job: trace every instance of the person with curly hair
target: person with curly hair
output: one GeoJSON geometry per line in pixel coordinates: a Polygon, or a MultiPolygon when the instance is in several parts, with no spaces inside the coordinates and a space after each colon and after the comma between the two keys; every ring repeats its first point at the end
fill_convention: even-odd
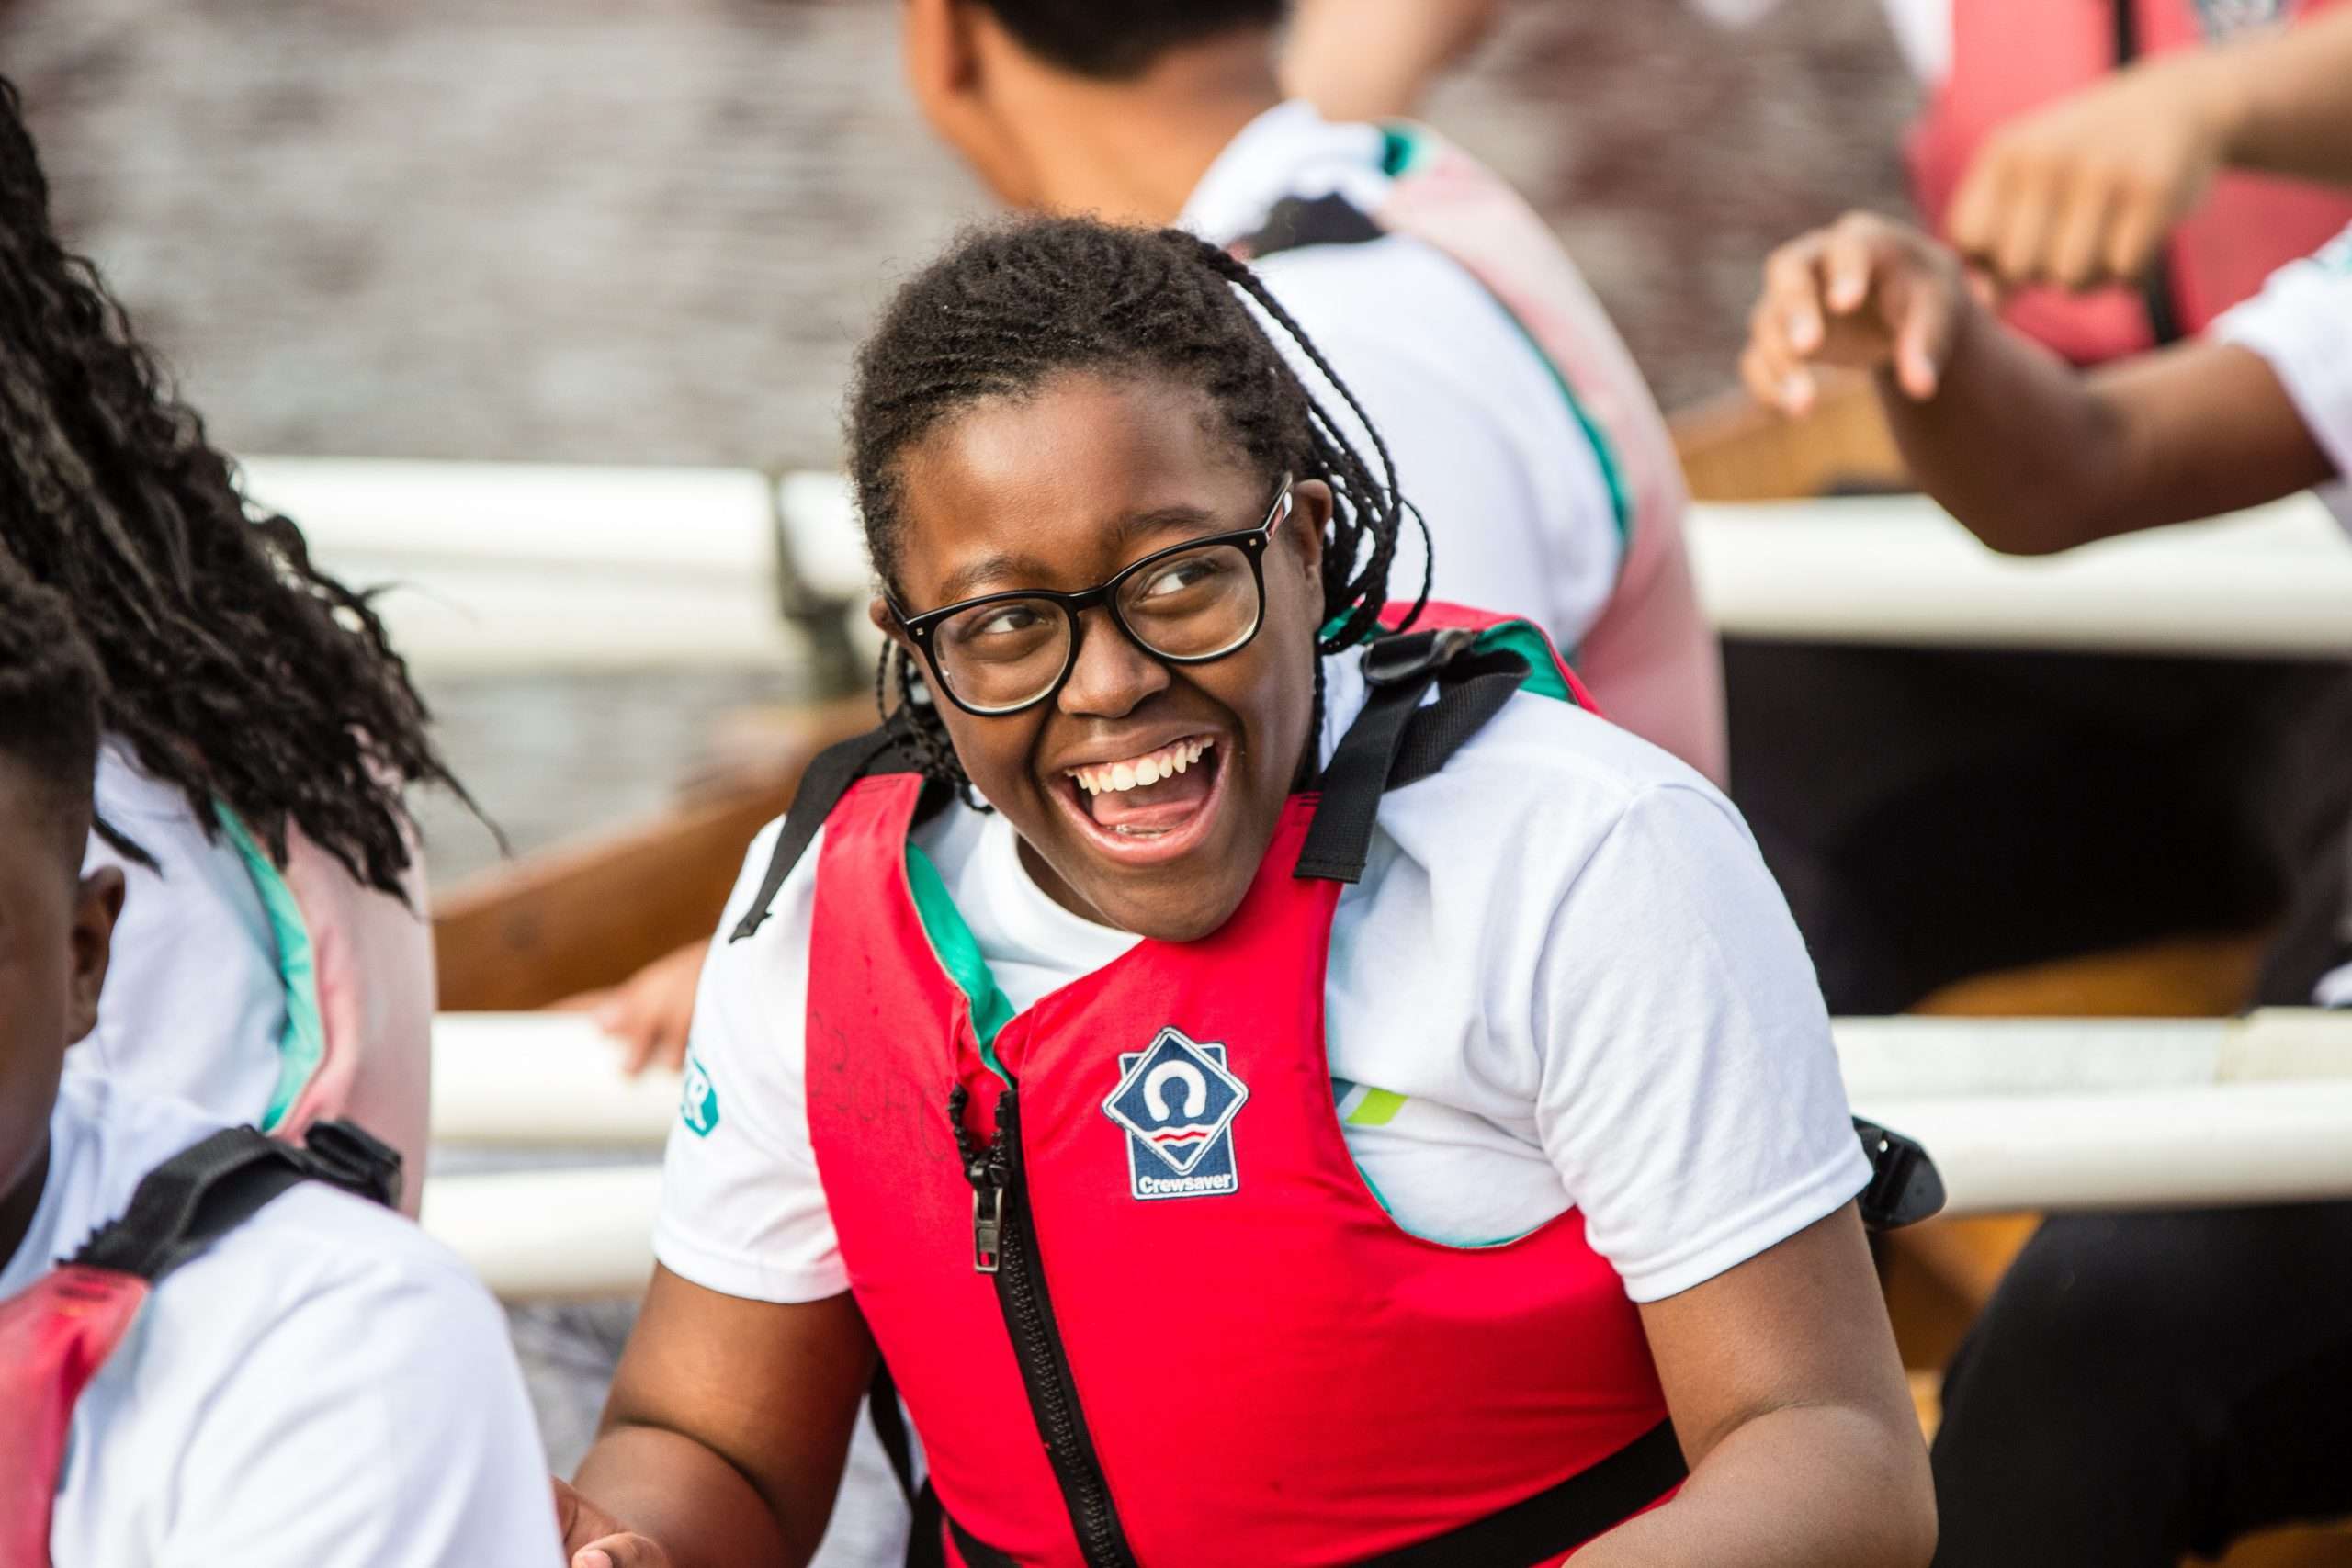
{"type": "Polygon", "coordinates": [[[62,595],[107,677],[89,868],[117,867],[132,886],[101,1022],[74,1054],[119,1082],[187,1100],[224,1118],[290,1135],[322,1114],[354,1113],[423,1168],[433,968],[414,838],[403,795],[420,782],[457,787],[427,731],[427,712],[367,600],[314,566],[294,523],[253,506],[196,412],[178,398],[92,263],[68,251],[52,224],[48,185],[15,87],[0,80],[0,557],[62,595]]]}

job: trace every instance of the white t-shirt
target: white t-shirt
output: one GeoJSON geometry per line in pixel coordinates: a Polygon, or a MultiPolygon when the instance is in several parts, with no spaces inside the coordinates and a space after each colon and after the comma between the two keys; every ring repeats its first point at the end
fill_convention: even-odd
{"type": "Polygon", "coordinates": [[[2259,294],[2224,313],[2210,329],[2216,338],[2243,345],[2264,356],[2322,448],[2345,478],[2317,491],[2347,528],[2352,530],[2352,228],[2347,231],[2312,257],[2294,262],[2274,273],[2259,294]]]}
{"type": "MultiPolygon", "coordinates": [[[[403,1219],[344,1193],[309,1183],[287,1192],[163,1282],[75,1407],[51,1529],[54,1568],[175,1568],[210,1562],[247,1568],[552,1568],[561,1561],[543,1454],[501,1312],[462,1263],[403,1219]]],[[[0,1271],[0,1299],[18,1293],[124,1208],[141,1177],[220,1125],[187,1106],[129,1094],[84,1072],[70,1071],[51,1123],[51,1167],[29,1235],[0,1271]]]]}
{"type": "MultiPolygon", "coordinates": [[[[1763,1251],[1854,1198],[1866,1178],[1811,964],[1786,908],[1736,812],[1698,775],[1654,747],[1565,704],[1521,693],[1438,775],[1385,797],[1365,879],[1340,895],[1326,981],[1327,1045],[1347,1143],[1364,1176],[1407,1231],[1459,1246],[1511,1238],[1575,1207],[1637,1302],[1679,1293],[1763,1251]]],[[[823,1299],[847,1284],[809,1141],[803,1086],[808,946],[821,835],[782,888],[768,922],[744,942],[724,941],[764,872],[776,830],[755,841],[703,978],[693,1026],[688,1111],[669,1143],[656,1254],[671,1270],[721,1293],[781,1303],[823,1299]]],[[[956,807],[917,833],[1015,1008],[1117,957],[1136,939],[1071,916],[1035,886],[1003,818],[956,807]]],[[[1324,754],[1364,702],[1357,657],[1331,660],[1324,754]]]]}
{"type": "Polygon", "coordinates": [[[101,750],[96,782],[96,813],[153,858],[154,870],[128,860],[93,831],[85,856],[85,872],[107,864],[121,868],[128,888],[96,1031],[69,1053],[68,1061],[133,1090],[179,1099],[228,1122],[257,1122],[268,1111],[276,1088],[288,1006],[274,935],[246,863],[230,842],[207,839],[182,791],[143,773],[124,744],[110,739],[101,750]]]}
{"type": "MultiPolygon", "coordinates": [[[[1615,513],[1598,459],[1547,365],[1512,319],[1472,275],[1421,240],[1391,235],[1375,241],[1281,252],[1256,265],[1261,276],[1363,405],[1394,457],[1401,491],[1423,513],[1436,542],[1434,592],[1439,598],[1525,615],[1544,625],[1563,649],[1574,648],[1613,592],[1623,552],[1615,513]]],[[[1390,178],[1382,171],[1383,134],[1374,125],[1328,122],[1302,100],[1262,114],[1229,143],[1194,189],[1179,222],[1222,245],[1257,231],[1281,199],[1340,194],[1364,212],[1377,211],[1390,178]]],[[[1269,335],[1376,469],[1378,457],[1336,392],[1282,329],[1264,321],[1269,335]]],[[[1391,579],[1408,595],[1418,587],[1425,558],[1410,527],[1391,579]]]]}

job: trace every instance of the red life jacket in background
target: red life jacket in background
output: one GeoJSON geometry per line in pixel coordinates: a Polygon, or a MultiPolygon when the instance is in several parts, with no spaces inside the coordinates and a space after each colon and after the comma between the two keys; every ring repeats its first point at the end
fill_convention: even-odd
{"type": "MultiPolygon", "coordinates": [[[[2194,0],[1954,0],[1952,69],[1911,137],[1908,148],[1916,200],[1933,229],[1944,233],[1951,202],[1980,148],[2000,124],[2095,84],[2134,57],[2207,46],[2210,39],[2194,0]]],[[[2049,288],[2022,291],[2004,310],[2008,323],[2082,366],[2116,359],[2202,330],[2225,310],[2255,294],[2274,269],[2318,249],[2352,222],[2352,195],[2312,184],[2267,175],[2224,173],[2202,205],[2178,226],[2163,249],[2164,265],[2149,291],[2113,287],[2080,295],[2049,288]]],[[[2299,17],[2327,8],[2339,0],[2301,0],[2289,8],[2299,17]]]]}
{"type": "Polygon", "coordinates": [[[743,936],[823,821],[810,951],[806,1076],[811,1140],[854,1294],[915,1420],[961,1562],[993,1565],[1548,1563],[1672,1492],[1684,1473],[1637,1312],[1574,1210],[1512,1243],[1450,1247],[1400,1231],[1357,1172],[1338,1122],[1322,1022],[1328,940],[1342,883],[1361,876],[1381,793],[1431,773],[1524,683],[1583,703],[1580,686],[1532,624],[1431,604],[1410,636],[1375,641],[1364,663],[1372,694],[1314,793],[1293,796],[1244,903],[1219,931],[1193,943],[1147,942],[1013,1016],[933,871],[908,839],[925,785],[886,753],[889,729],[811,770],[743,936]]]}
{"type": "Polygon", "coordinates": [[[81,1394],[121,1342],[148,1296],[165,1275],[196,1257],[284,1190],[305,1179],[323,1180],[390,1206],[398,1197],[400,1159],[394,1152],[349,1122],[331,1122],[313,1125],[306,1146],[293,1149],[247,1127],[225,1129],[183,1152],[142,1179],[123,1215],[94,1235],[78,1254],[0,1306],[0,1568],[48,1568],[51,1523],[74,1411],[81,1394]]]}

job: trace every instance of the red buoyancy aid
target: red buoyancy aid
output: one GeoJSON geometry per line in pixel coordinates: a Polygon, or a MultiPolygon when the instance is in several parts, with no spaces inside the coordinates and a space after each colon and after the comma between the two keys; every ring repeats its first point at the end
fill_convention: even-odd
{"type": "MultiPolygon", "coordinates": [[[[937,878],[907,838],[923,784],[908,773],[843,782],[824,823],[809,953],[806,1078],[811,1142],[854,1295],[915,1419],[962,1562],[1046,1565],[1548,1562],[1673,1491],[1682,1467],[1636,1309],[1573,1210],[1517,1241],[1476,1249],[1442,1246],[1400,1231],[1360,1175],[1340,1130],[1323,1029],[1328,943],[1341,882],[1361,874],[1380,789],[1429,773],[1525,679],[1576,700],[1582,689],[1529,624],[1432,604],[1411,637],[1375,643],[1365,662],[1373,694],[1316,793],[1292,797],[1244,902],[1218,931],[1192,943],[1143,941],[1120,959],[1012,1016],[937,878]],[[1486,710],[1449,728],[1441,719],[1483,694],[1486,710]],[[1461,704],[1419,705],[1441,677],[1461,704]]],[[[799,851],[780,842],[771,891],[799,851]]]]}
{"type": "MultiPolygon", "coordinates": [[[[1916,198],[1933,228],[1942,233],[1959,186],[1989,134],[2006,121],[2086,87],[2119,67],[2119,6],[2132,6],[2128,22],[2140,55],[2205,46],[2211,41],[2195,0],[1953,0],[1951,71],[1912,135],[1908,150],[1916,198]]],[[[2177,333],[2200,332],[2222,311],[2256,293],[2273,270],[2315,251],[2352,222],[2352,196],[2312,184],[2266,175],[2224,173],[2202,205],[2178,226],[2166,244],[2166,299],[2177,333]]],[[[2022,290],[2004,310],[2009,323],[2078,364],[2095,364],[2146,350],[2159,342],[2148,304],[2139,290],[2111,288],[2078,295],[2050,288],[2022,290]]],[[[2289,8],[2303,16],[2335,6],[2339,0],[2301,0],[2289,8]]]]}
{"type": "Polygon", "coordinates": [[[168,1272],[193,1258],[283,1190],[307,1179],[322,1180],[390,1205],[398,1196],[400,1161],[395,1152],[348,1122],[318,1122],[300,1150],[274,1141],[252,1128],[227,1128],[191,1147],[142,1179],[122,1217],[95,1234],[78,1254],[0,1306],[0,1568],[49,1568],[51,1517],[73,1416],[82,1393],[124,1338],[150,1293],[168,1272]]]}

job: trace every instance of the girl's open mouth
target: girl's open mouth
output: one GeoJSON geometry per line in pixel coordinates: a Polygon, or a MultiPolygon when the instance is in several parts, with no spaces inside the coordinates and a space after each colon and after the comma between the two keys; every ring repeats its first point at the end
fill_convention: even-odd
{"type": "Polygon", "coordinates": [[[1091,845],[1106,856],[1128,866],[1159,863],[1184,854],[1204,837],[1223,796],[1223,751],[1216,736],[1204,733],[1182,739],[1136,757],[1066,770],[1052,793],[1091,845]]]}

